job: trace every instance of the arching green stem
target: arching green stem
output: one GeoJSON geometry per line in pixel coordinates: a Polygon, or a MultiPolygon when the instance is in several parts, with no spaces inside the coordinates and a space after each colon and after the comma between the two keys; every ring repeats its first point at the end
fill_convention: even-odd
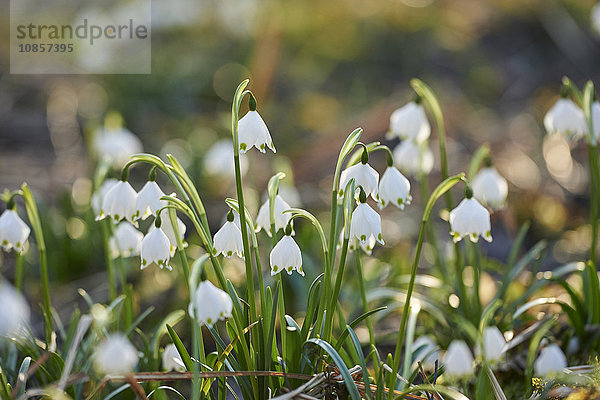
{"type": "MultiPolygon", "coordinates": [[[[389,399],[392,399],[396,381],[396,376],[399,370],[402,351],[406,330],[412,293],[414,289],[414,285],[426,229],[426,225],[434,205],[436,201],[456,184],[464,179],[465,175],[462,173],[448,178],[438,185],[429,198],[424,211],[419,232],[416,248],[414,260],[412,265],[410,279],[406,294],[406,298],[403,310],[402,317],[397,339],[393,362],[392,373],[390,379],[391,384],[389,388],[390,390],[389,399]]],[[[405,353],[405,357],[411,356],[405,353]]]]}

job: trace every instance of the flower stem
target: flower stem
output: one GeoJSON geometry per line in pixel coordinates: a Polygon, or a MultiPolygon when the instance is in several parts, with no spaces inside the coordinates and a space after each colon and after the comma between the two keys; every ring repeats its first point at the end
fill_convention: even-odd
{"type": "Polygon", "coordinates": [[[51,303],[49,287],[48,271],[46,247],[40,218],[35,200],[27,184],[22,184],[22,195],[24,199],[29,220],[32,226],[36,240],[39,255],[42,295],[43,302],[44,326],[46,348],[48,349],[51,342],[54,330],[51,309],[51,303]]]}
{"type": "MultiPolygon", "coordinates": [[[[364,273],[358,247],[355,251],[355,256],[359,277],[359,289],[361,293],[361,298],[363,305],[363,312],[366,313],[369,311],[366,293],[364,273]]],[[[376,349],[376,345],[374,331],[371,319],[368,316],[365,321],[368,329],[369,335],[369,341],[372,349],[376,349]]],[[[373,352],[373,364],[375,367],[378,363],[377,360],[377,356],[373,352]]]]}
{"type": "Polygon", "coordinates": [[[324,340],[328,341],[331,336],[332,332],[333,324],[333,319],[341,287],[345,267],[345,263],[348,249],[349,239],[345,238],[342,245],[342,250],[339,262],[333,293],[330,299],[330,302],[327,313],[325,323],[324,336],[324,340]]]}
{"type": "Polygon", "coordinates": [[[111,251],[109,243],[111,234],[110,231],[111,226],[110,225],[112,222],[108,219],[104,219],[106,220],[101,221],[102,238],[104,247],[105,261],[107,269],[108,276],[109,290],[109,298],[111,302],[114,301],[117,295],[116,282],[115,272],[113,260],[111,256],[111,251]]]}
{"type": "Polygon", "coordinates": [[[420,227],[413,264],[411,270],[411,274],[406,296],[403,312],[394,355],[392,372],[390,378],[390,386],[389,399],[393,400],[395,386],[400,365],[400,361],[405,335],[406,328],[408,320],[411,298],[414,287],[421,252],[423,244],[426,226],[431,212],[436,201],[453,186],[460,181],[464,179],[464,174],[459,174],[448,178],[438,185],[429,198],[425,208],[420,227]]]}
{"type": "Polygon", "coordinates": [[[17,253],[15,257],[15,288],[20,292],[22,291],[23,273],[23,257],[21,254],[17,253]]]}
{"type": "Polygon", "coordinates": [[[590,261],[595,268],[597,261],[598,224],[597,222],[598,216],[598,186],[600,182],[600,169],[598,157],[598,150],[597,146],[590,144],[588,147],[588,152],[590,167],[591,183],[590,187],[591,195],[590,216],[590,220],[592,231],[590,250],[590,261]]]}

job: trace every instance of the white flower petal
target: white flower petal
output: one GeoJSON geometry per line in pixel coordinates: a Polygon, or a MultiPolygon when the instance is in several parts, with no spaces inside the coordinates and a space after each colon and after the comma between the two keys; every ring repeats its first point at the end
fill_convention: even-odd
{"type": "Polygon", "coordinates": [[[162,365],[164,371],[175,371],[182,372],[186,371],[186,369],[182,359],[175,345],[171,343],[164,348],[162,355],[162,365]]]}
{"type": "Polygon", "coordinates": [[[381,222],[381,218],[378,213],[371,208],[367,203],[359,203],[352,214],[350,229],[350,237],[356,238],[361,243],[366,243],[373,240],[373,239],[383,245],[384,243],[382,235],[381,222]]]}
{"type": "Polygon", "coordinates": [[[135,348],[124,335],[119,334],[108,336],[104,339],[97,348],[94,354],[94,364],[96,369],[104,374],[117,375],[124,375],[133,371],[137,364],[139,359],[138,353],[135,348]]]}
{"type": "Polygon", "coordinates": [[[566,138],[575,140],[585,135],[588,130],[586,124],[584,113],[572,100],[565,98],[560,98],[550,109],[546,114],[544,118],[544,125],[548,134],[560,134],[566,137],[566,138]]]}
{"type": "Polygon", "coordinates": [[[0,245],[5,251],[9,251],[13,249],[18,253],[21,253],[30,233],[30,228],[18,215],[16,211],[8,209],[4,211],[0,217],[0,245]]]}
{"type": "Polygon", "coordinates": [[[369,164],[363,164],[360,162],[346,169],[341,172],[338,193],[339,197],[343,197],[346,186],[353,177],[354,179],[355,188],[361,186],[367,195],[370,195],[375,201],[377,196],[379,176],[378,172],[372,168],[369,164]]]}
{"type": "MultiPolygon", "coordinates": [[[[291,208],[287,202],[279,195],[277,195],[274,200],[274,219],[276,232],[283,228],[284,230],[291,218],[291,213],[283,213],[291,208]]],[[[256,226],[255,230],[258,232],[262,229],[266,232],[268,236],[271,236],[271,225],[269,213],[269,201],[268,200],[260,207],[258,215],[255,222],[256,226]]]]}
{"type": "Polygon", "coordinates": [[[136,220],[141,218],[143,220],[152,215],[156,216],[159,209],[167,206],[167,202],[159,199],[166,194],[163,192],[155,181],[148,181],[138,193],[136,200],[136,220]]]}
{"type": "Polygon", "coordinates": [[[128,182],[124,181],[120,181],[112,186],[105,196],[102,205],[99,215],[96,219],[98,220],[109,216],[113,222],[116,223],[120,222],[123,218],[135,224],[136,204],[137,194],[128,182]]]}
{"type": "Polygon", "coordinates": [[[102,128],[95,132],[93,142],[93,149],[98,158],[106,160],[112,164],[115,169],[120,169],[129,159],[131,155],[143,152],[143,147],[139,138],[131,132],[125,128],[113,129],[102,128]]]}
{"type": "Polygon", "coordinates": [[[253,146],[263,153],[266,151],[266,147],[270,148],[274,153],[276,151],[268,129],[259,113],[255,111],[250,111],[238,121],[238,132],[239,150],[242,154],[248,151],[253,146]]]}
{"type": "Polygon", "coordinates": [[[394,163],[401,171],[411,176],[417,176],[421,174],[429,174],[433,168],[434,162],[434,157],[432,152],[426,144],[418,144],[411,140],[405,140],[396,147],[393,152],[394,163]]]}
{"type": "Polygon", "coordinates": [[[189,308],[190,316],[197,319],[201,324],[211,326],[219,320],[231,317],[233,308],[233,302],[227,293],[216,287],[209,281],[202,281],[198,286],[192,298],[189,308]]]}
{"type": "Polygon", "coordinates": [[[508,182],[499,174],[495,168],[491,167],[487,167],[480,170],[475,176],[472,181],[473,194],[475,198],[493,208],[499,208],[505,203],[508,193],[508,182]]]}
{"type": "Polygon", "coordinates": [[[302,257],[300,249],[292,237],[285,234],[282,239],[276,244],[270,254],[271,275],[275,275],[283,270],[290,274],[295,270],[304,277],[304,273],[302,267],[302,257]]]}
{"type": "Polygon", "coordinates": [[[429,138],[431,130],[430,125],[422,105],[410,101],[409,103],[393,112],[390,117],[390,137],[398,137],[405,140],[412,140],[418,142],[423,142],[429,138]]]}
{"type": "Polygon", "coordinates": [[[111,257],[116,258],[120,256],[125,258],[139,255],[142,241],[144,235],[140,232],[129,222],[123,221],[115,228],[112,238],[111,236],[109,243],[111,251],[111,257]]]}
{"type": "Polygon", "coordinates": [[[242,235],[240,229],[232,222],[227,221],[214,236],[213,245],[214,243],[214,255],[222,254],[228,258],[235,253],[241,258],[244,259],[244,253],[242,235]]]}
{"type": "Polygon", "coordinates": [[[545,377],[561,371],[568,366],[565,354],[557,344],[550,344],[542,349],[539,356],[534,363],[534,372],[536,376],[545,377]]]}
{"type": "Polygon", "coordinates": [[[0,307],[0,337],[6,337],[23,336],[26,332],[26,328],[29,322],[30,314],[30,309],[24,297],[14,288],[6,282],[0,281],[0,303],[3,307],[0,307]]]}
{"type": "Polygon", "coordinates": [[[473,242],[477,242],[480,235],[486,240],[491,242],[492,238],[490,233],[491,229],[490,216],[489,211],[473,198],[469,199],[464,198],[457,207],[450,212],[449,220],[451,233],[455,242],[460,241],[464,236],[468,236],[473,242]]]}
{"type": "Polygon", "coordinates": [[[170,252],[170,243],[166,234],[164,233],[162,228],[155,228],[146,235],[142,241],[140,254],[141,256],[141,269],[144,269],[150,265],[155,264],[161,268],[166,268],[169,270],[173,270],[169,264],[171,255],[170,252]]]}
{"type": "Polygon", "coordinates": [[[379,184],[378,196],[379,206],[382,209],[389,204],[392,204],[401,209],[404,209],[404,206],[410,204],[412,200],[410,193],[410,183],[407,178],[398,171],[395,167],[392,166],[387,168],[382,177],[379,184]]]}
{"type": "Polygon", "coordinates": [[[472,375],[474,371],[473,364],[473,357],[469,348],[465,342],[461,340],[453,340],[450,344],[444,358],[445,372],[448,376],[459,378],[472,375]]]}

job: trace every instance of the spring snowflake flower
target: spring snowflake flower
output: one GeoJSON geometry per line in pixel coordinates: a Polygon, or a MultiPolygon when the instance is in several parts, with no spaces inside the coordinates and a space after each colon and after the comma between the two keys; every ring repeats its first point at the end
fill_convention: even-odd
{"type": "Polygon", "coordinates": [[[403,175],[393,166],[388,166],[380,181],[377,197],[380,209],[384,208],[389,204],[393,204],[402,210],[403,210],[405,206],[411,203],[412,199],[410,192],[410,183],[407,178],[403,175]]]}
{"type": "MultiPolygon", "coordinates": [[[[205,171],[210,175],[230,179],[235,176],[234,161],[234,154],[233,145],[231,140],[221,140],[212,145],[205,155],[203,163],[205,171]]],[[[244,157],[240,157],[240,170],[243,176],[248,169],[248,160],[244,157]]]]}
{"type": "Polygon", "coordinates": [[[21,253],[28,238],[30,233],[30,229],[26,223],[20,218],[15,210],[9,209],[4,211],[0,217],[0,245],[2,249],[8,252],[14,249],[16,253],[21,253]]]}
{"type": "Polygon", "coordinates": [[[196,318],[200,324],[204,325],[211,326],[219,320],[232,317],[233,303],[229,295],[222,290],[216,287],[209,281],[202,281],[193,295],[188,311],[191,317],[196,318]]]}
{"type": "Polygon", "coordinates": [[[100,372],[109,375],[124,375],[133,371],[138,363],[139,358],[137,350],[129,341],[125,335],[118,334],[108,336],[100,343],[95,352],[93,358],[95,368],[100,372]]]}
{"type": "Polygon", "coordinates": [[[151,215],[156,216],[158,211],[169,204],[164,200],[160,200],[165,194],[154,180],[152,180],[147,182],[137,194],[136,203],[135,220],[140,219],[144,220],[151,215]]]}
{"type": "Polygon", "coordinates": [[[557,344],[552,344],[545,347],[541,350],[540,354],[534,363],[534,372],[536,376],[542,377],[546,377],[561,371],[562,370],[567,367],[567,360],[565,354],[557,344]]]}
{"type": "Polygon", "coordinates": [[[139,255],[142,241],[144,235],[131,224],[127,221],[123,221],[118,225],[109,241],[110,250],[112,258],[122,257],[125,258],[139,255]]]}
{"type": "Polygon", "coordinates": [[[242,154],[244,153],[254,146],[264,154],[268,146],[275,154],[276,150],[268,129],[262,118],[256,110],[256,101],[252,95],[249,102],[249,111],[244,117],[239,120],[238,125],[238,134],[239,150],[242,154]]]}
{"type": "Polygon", "coordinates": [[[377,200],[377,196],[379,176],[378,172],[369,165],[368,162],[369,158],[366,150],[364,150],[362,154],[360,162],[348,168],[341,172],[338,195],[341,199],[344,195],[344,191],[348,183],[353,177],[355,181],[355,187],[362,186],[363,190],[375,200],[377,200]]]}
{"type": "Polygon", "coordinates": [[[461,340],[453,340],[450,344],[445,355],[444,360],[446,374],[456,378],[460,378],[472,375],[474,371],[473,364],[473,356],[469,348],[465,342],[461,340]]]}
{"type": "Polygon", "coordinates": [[[169,239],[163,230],[160,226],[160,220],[156,220],[159,221],[158,225],[147,234],[142,241],[140,253],[141,255],[141,268],[142,270],[151,265],[154,264],[158,265],[161,269],[166,267],[170,272],[172,268],[169,264],[171,252],[169,239]]]}
{"type": "Polygon", "coordinates": [[[173,371],[183,372],[187,370],[178,351],[175,345],[171,343],[166,346],[163,351],[162,356],[162,365],[164,371],[173,371]]]}
{"type": "Polygon", "coordinates": [[[141,141],[135,134],[124,128],[113,129],[101,128],[95,132],[93,143],[93,148],[98,158],[106,160],[112,164],[114,168],[119,169],[128,161],[131,155],[143,152],[143,147],[141,141]]]}
{"type": "Polygon", "coordinates": [[[381,225],[381,218],[366,202],[366,194],[360,186],[360,192],[357,206],[354,210],[351,217],[350,232],[350,238],[356,238],[361,243],[366,243],[374,239],[382,245],[384,244],[381,225]]]}
{"type": "Polygon", "coordinates": [[[224,224],[214,236],[213,242],[214,244],[213,254],[215,255],[222,254],[229,258],[235,253],[241,258],[244,259],[244,252],[242,236],[240,229],[234,222],[234,214],[231,208],[227,215],[227,220],[224,224]]]}
{"type": "Polygon", "coordinates": [[[3,307],[0,307],[0,337],[7,337],[20,336],[25,333],[25,330],[28,325],[30,314],[30,309],[24,297],[14,288],[6,282],[0,281],[0,303],[3,307]]]}
{"type": "Polygon", "coordinates": [[[431,128],[424,109],[422,105],[415,102],[409,102],[409,103],[393,112],[390,117],[390,129],[387,137],[391,139],[392,138],[397,137],[404,140],[412,140],[421,143],[428,139],[430,135],[431,128]]]}
{"type": "Polygon", "coordinates": [[[130,184],[126,181],[120,181],[112,186],[103,199],[99,215],[95,219],[100,220],[106,217],[110,217],[115,224],[119,222],[124,218],[135,225],[136,205],[137,194],[130,184]]]}
{"type": "Polygon", "coordinates": [[[508,193],[508,184],[505,178],[500,175],[495,168],[490,166],[482,169],[476,174],[472,181],[473,194],[476,199],[489,206],[496,209],[501,207],[505,203],[508,193]]]}
{"type": "Polygon", "coordinates": [[[91,198],[91,206],[94,212],[94,216],[99,216],[102,206],[104,198],[106,195],[115,184],[119,183],[119,180],[111,178],[104,180],[99,189],[95,191],[91,198]]]}
{"type": "MultiPolygon", "coordinates": [[[[176,249],[177,251],[177,240],[175,234],[174,228],[169,217],[168,213],[164,213],[162,220],[162,229],[169,241],[170,247],[170,254],[172,258],[175,254],[176,249]]],[[[180,239],[182,242],[184,248],[188,246],[187,242],[184,241],[185,234],[187,228],[184,222],[177,216],[177,225],[179,233],[180,239]]],[[[155,229],[154,224],[149,227],[149,232],[155,229]]]]}
{"type": "Polygon", "coordinates": [[[476,347],[476,356],[482,355],[484,359],[493,364],[501,360],[504,353],[503,349],[506,344],[506,340],[500,331],[496,326],[489,326],[491,327],[486,327],[483,333],[483,339],[482,343],[483,347],[483,354],[481,354],[481,346],[476,347]]]}
{"type": "Polygon", "coordinates": [[[468,187],[466,198],[462,200],[460,204],[450,212],[449,220],[451,233],[454,242],[460,241],[464,236],[468,236],[472,242],[476,243],[480,235],[488,242],[492,242],[490,216],[489,211],[473,198],[469,188],[468,187]]]}
{"type": "Polygon", "coordinates": [[[284,270],[291,276],[293,270],[296,270],[300,275],[304,276],[304,272],[302,268],[302,255],[299,247],[291,236],[291,226],[287,226],[285,234],[272,250],[270,254],[271,275],[275,275],[284,270]]]}
{"type": "Polygon", "coordinates": [[[586,124],[584,113],[573,101],[567,98],[560,98],[550,109],[546,114],[543,121],[546,131],[550,134],[560,134],[569,139],[575,140],[584,136],[588,130],[586,124]]]}
{"type": "Polygon", "coordinates": [[[435,363],[439,358],[440,354],[439,347],[430,336],[421,336],[413,342],[412,348],[415,353],[414,360],[420,360],[422,365],[425,370],[429,371],[435,369],[435,363]]]}
{"type": "Polygon", "coordinates": [[[411,176],[418,176],[421,174],[429,174],[433,168],[434,162],[434,157],[432,152],[429,148],[426,143],[418,144],[411,140],[406,140],[402,142],[394,149],[393,154],[394,161],[398,168],[405,173],[411,176]]]}
{"type": "MultiPolygon", "coordinates": [[[[286,227],[291,218],[291,213],[283,213],[291,208],[287,202],[279,195],[277,195],[274,200],[274,219],[276,232],[286,227]]],[[[269,211],[269,200],[267,199],[260,208],[255,222],[256,226],[255,231],[257,232],[263,229],[270,238],[271,234],[271,225],[269,211]]]]}

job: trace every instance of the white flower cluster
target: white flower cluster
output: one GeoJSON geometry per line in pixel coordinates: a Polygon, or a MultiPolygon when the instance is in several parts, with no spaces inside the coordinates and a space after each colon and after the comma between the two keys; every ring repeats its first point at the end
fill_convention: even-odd
{"type": "MultiPolygon", "coordinates": [[[[109,242],[112,258],[141,256],[141,270],[154,264],[161,268],[172,269],[169,263],[177,247],[177,241],[175,230],[167,213],[163,212],[161,218],[158,218],[158,212],[166,206],[167,202],[161,199],[165,194],[153,179],[149,180],[138,193],[127,181],[107,179],[100,187],[92,198],[92,206],[97,214],[96,220],[109,218],[117,225],[109,242]],[[137,229],[138,221],[147,219],[150,215],[158,219],[149,229],[145,236],[137,229]],[[155,226],[160,220],[160,227],[155,226]]],[[[177,228],[181,241],[183,242],[186,229],[185,224],[177,217],[177,228]]]]}

